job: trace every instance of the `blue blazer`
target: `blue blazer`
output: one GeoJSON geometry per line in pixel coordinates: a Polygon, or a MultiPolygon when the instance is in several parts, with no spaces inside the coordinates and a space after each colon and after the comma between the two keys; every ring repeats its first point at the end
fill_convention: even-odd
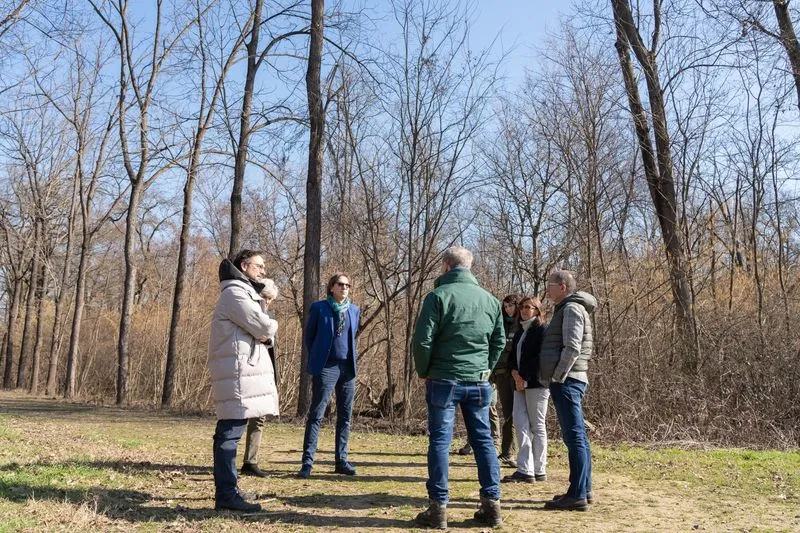
{"type": "MultiPolygon", "coordinates": [[[[334,321],[333,312],[326,300],[314,302],[309,310],[309,314],[304,333],[305,344],[308,350],[308,359],[307,372],[313,376],[318,375],[326,365],[334,337],[334,321]]],[[[353,348],[352,360],[354,376],[356,372],[356,333],[359,327],[360,309],[352,303],[347,309],[349,326],[348,330],[350,344],[353,348]]]]}

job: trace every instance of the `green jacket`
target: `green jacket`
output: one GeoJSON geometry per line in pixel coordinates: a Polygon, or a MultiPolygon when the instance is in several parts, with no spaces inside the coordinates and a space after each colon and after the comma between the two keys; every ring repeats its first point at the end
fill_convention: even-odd
{"type": "Polygon", "coordinates": [[[423,378],[444,379],[455,379],[465,381],[485,381],[497,362],[506,343],[500,302],[481,287],[468,269],[456,268],[442,275],[435,282],[435,289],[426,296],[417,321],[413,342],[413,355],[418,375],[423,378]]]}

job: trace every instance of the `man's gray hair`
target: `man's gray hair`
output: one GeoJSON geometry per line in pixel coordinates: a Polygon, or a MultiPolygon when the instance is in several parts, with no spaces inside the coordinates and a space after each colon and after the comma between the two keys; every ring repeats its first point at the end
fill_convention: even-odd
{"type": "Polygon", "coordinates": [[[451,268],[460,268],[471,269],[473,261],[473,254],[466,248],[458,246],[453,246],[443,251],[443,262],[451,268]]]}
{"type": "Polygon", "coordinates": [[[261,296],[266,299],[274,300],[278,296],[279,292],[278,288],[273,279],[266,278],[261,280],[261,283],[264,284],[264,288],[261,292],[261,296]]]}
{"type": "Polygon", "coordinates": [[[548,280],[555,283],[562,284],[566,285],[568,293],[574,293],[577,288],[577,283],[573,274],[573,273],[567,270],[554,270],[549,274],[548,280]]]}

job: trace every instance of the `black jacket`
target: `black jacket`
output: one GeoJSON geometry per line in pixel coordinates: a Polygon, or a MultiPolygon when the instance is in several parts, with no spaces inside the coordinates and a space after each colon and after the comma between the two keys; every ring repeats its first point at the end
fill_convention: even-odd
{"type": "Polygon", "coordinates": [[[527,336],[526,336],[522,346],[520,362],[517,366],[517,348],[523,333],[522,329],[516,332],[513,339],[511,350],[508,356],[508,371],[517,370],[522,378],[527,382],[527,388],[543,387],[541,386],[538,379],[539,357],[545,330],[546,328],[544,324],[538,322],[529,327],[527,336]]]}

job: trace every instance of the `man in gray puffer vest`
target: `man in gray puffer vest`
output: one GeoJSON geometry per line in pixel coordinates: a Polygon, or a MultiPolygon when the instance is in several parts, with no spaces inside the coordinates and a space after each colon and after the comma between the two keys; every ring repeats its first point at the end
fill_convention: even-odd
{"type": "Polygon", "coordinates": [[[545,333],[540,354],[539,379],[542,385],[549,386],[564,442],[567,447],[570,471],[568,492],[557,496],[545,504],[545,509],[588,511],[588,503],[593,501],[591,476],[592,462],[590,446],[583,417],[582,402],[588,387],[588,365],[593,349],[592,321],[590,316],[598,303],[593,296],[584,292],[576,292],[576,280],[569,271],[557,270],[548,277],[547,294],[556,305],[545,333]]]}

